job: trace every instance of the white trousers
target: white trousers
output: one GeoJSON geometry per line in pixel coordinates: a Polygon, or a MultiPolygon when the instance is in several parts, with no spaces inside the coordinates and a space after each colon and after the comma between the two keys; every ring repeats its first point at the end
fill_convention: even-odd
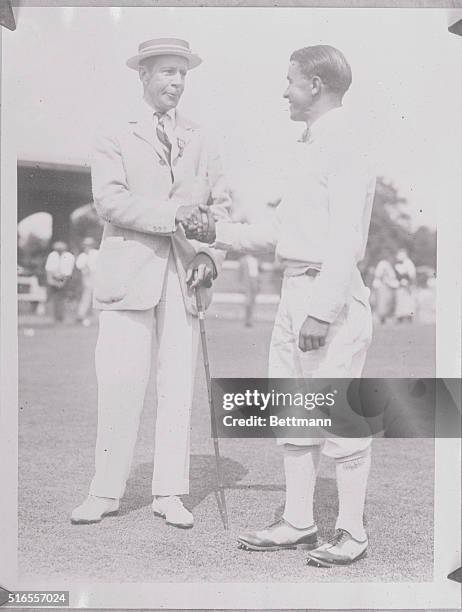
{"type": "Polygon", "coordinates": [[[123,496],[130,469],[147,386],[152,368],[156,378],[157,404],[152,491],[153,495],[178,495],[189,493],[190,418],[198,342],[198,320],[185,310],[181,289],[173,257],[170,255],[160,302],[155,308],[141,311],[101,311],[99,322],[99,335],[96,348],[96,369],[98,385],[98,425],[95,458],[95,474],[90,487],[90,493],[97,496],[119,498],[123,496]]]}
{"type": "MultiPolygon", "coordinates": [[[[330,325],[325,346],[316,350],[304,352],[298,348],[299,331],[307,315],[310,295],[316,288],[316,278],[305,275],[284,276],[280,302],[271,340],[268,371],[270,378],[356,378],[361,376],[372,334],[372,319],[370,306],[352,298],[336,320],[330,325]]],[[[337,459],[345,458],[364,451],[371,445],[371,438],[340,438],[305,437],[307,438],[279,438],[277,444],[293,444],[302,446],[323,445],[323,453],[337,459]]]]}
{"type": "Polygon", "coordinates": [[[83,320],[91,314],[92,310],[93,287],[92,283],[85,282],[82,288],[82,292],[79,303],[77,311],[77,316],[78,320],[83,320]]]}

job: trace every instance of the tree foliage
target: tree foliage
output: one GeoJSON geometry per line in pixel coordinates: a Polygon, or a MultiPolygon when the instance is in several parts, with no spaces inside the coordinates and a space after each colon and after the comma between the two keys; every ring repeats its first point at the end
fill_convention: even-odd
{"type": "Polygon", "coordinates": [[[376,265],[381,258],[391,258],[399,248],[406,248],[416,266],[425,266],[436,268],[436,232],[426,227],[419,227],[414,233],[411,229],[407,201],[401,197],[393,184],[380,177],[377,181],[366,253],[362,268],[367,269],[376,265]]]}

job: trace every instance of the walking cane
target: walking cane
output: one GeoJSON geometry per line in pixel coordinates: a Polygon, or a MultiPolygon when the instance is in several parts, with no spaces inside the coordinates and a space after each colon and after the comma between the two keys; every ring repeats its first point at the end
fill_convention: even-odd
{"type": "Polygon", "coordinates": [[[220,456],[217,432],[216,416],[213,405],[210,371],[209,365],[205,325],[205,313],[202,307],[202,302],[200,294],[200,288],[196,287],[195,291],[196,299],[196,305],[198,314],[201,340],[202,351],[205,374],[210,412],[212,437],[214,446],[215,459],[217,483],[217,490],[215,490],[215,494],[220,514],[225,531],[228,529],[228,516],[220,463],[220,456]]]}

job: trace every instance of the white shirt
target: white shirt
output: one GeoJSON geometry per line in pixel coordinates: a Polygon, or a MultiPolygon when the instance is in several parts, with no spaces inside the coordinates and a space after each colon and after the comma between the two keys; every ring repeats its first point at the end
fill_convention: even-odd
{"type": "Polygon", "coordinates": [[[56,251],[52,251],[47,258],[45,266],[45,270],[52,275],[71,277],[74,267],[75,258],[73,254],[67,251],[60,254],[56,251]]]}
{"type": "Polygon", "coordinates": [[[395,269],[399,276],[405,276],[409,277],[409,280],[414,281],[416,277],[416,269],[414,264],[410,258],[407,258],[402,261],[395,264],[395,269]]]}
{"type": "Polygon", "coordinates": [[[267,222],[247,225],[218,222],[215,247],[253,252],[275,249],[277,258],[289,274],[302,273],[311,266],[321,269],[314,292],[307,305],[307,314],[331,323],[340,313],[350,295],[366,301],[369,294],[361,279],[357,264],[364,257],[375,188],[375,177],[369,155],[357,127],[349,123],[341,107],[325,113],[311,127],[308,142],[298,142],[295,160],[288,173],[288,182],[285,193],[273,219],[267,222]]]}
{"type": "Polygon", "coordinates": [[[78,256],[76,261],[76,265],[77,269],[81,271],[83,276],[94,276],[99,250],[91,248],[88,252],[81,252],[78,256]]]}

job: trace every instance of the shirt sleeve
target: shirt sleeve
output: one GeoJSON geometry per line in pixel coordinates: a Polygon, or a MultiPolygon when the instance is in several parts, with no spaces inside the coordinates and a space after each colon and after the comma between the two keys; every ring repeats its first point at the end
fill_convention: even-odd
{"type": "Polygon", "coordinates": [[[277,210],[274,214],[268,215],[268,218],[261,222],[248,224],[224,222],[220,221],[216,224],[216,235],[215,248],[225,250],[232,250],[243,253],[258,253],[271,252],[275,250],[277,243],[280,225],[280,217],[277,210]]]}
{"type": "Polygon", "coordinates": [[[332,157],[329,163],[327,173],[329,228],[321,271],[316,282],[316,291],[310,301],[309,316],[331,323],[337,318],[349,297],[354,274],[357,273],[357,264],[361,258],[365,239],[364,232],[367,231],[364,222],[367,207],[375,185],[375,180],[365,160],[357,154],[342,153],[332,157]]]}
{"type": "Polygon", "coordinates": [[[413,262],[409,259],[408,258],[407,263],[408,273],[411,280],[411,281],[415,281],[417,273],[416,268],[413,262]]]}
{"type": "Polygon", "coordinates": [[[47,257],[45,267],[45,271],[49,273],[55,272],[56,268],[56,258],[54,253],[52,251],[47,257]]]}
{"type": "Polygon", "coordinates": [[[80,253],[77,258],[75,263],[76,267],[78,270],[82,270],[86,267],[88,259],[88,255],[85,253],[80,253]]]}
{"type": "Polygon", "coordinates": [[[62,273],[66,276],[71,276],[74,268],[75,258],[73,254],[71,253],[67,253],[63,260],[62,265],[62,273]]]}

